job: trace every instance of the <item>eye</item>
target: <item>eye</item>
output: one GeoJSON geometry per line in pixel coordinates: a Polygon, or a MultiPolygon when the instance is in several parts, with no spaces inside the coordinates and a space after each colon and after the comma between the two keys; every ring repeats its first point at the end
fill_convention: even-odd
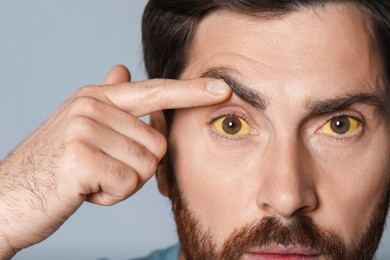
{"type": "Polygon", "coordinates": [[[220,133],[224,135],[233,136],[242,136],[249,135],[251,134],[253,129],[252,128],[245,120],[237,116],[233,115],[228,115],[230,116],[223,116],[218,118],[212,122],[212,126],[220,133]]]}
{"type": "Polygon", "coordinates": [[[350,135],[354,133],[361,128],[361,121],[350,116],[337,116],[337,117],[330,119],[325,125],[320,128],[320,133],[331,136],[343,136],[350,135]]]}

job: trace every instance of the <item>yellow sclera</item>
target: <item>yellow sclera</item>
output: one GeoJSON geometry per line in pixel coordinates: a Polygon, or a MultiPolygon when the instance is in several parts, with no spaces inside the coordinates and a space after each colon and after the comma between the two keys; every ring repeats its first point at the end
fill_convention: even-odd
{"type": "Polygon", "coordinates": [[[224,116],[215,120],[212,124],[212,125],[220,134],[228,136],[237,136],[237,137],[241,136],[250,135],[251,134],[253,129],[252,128],[245,120],[237,116],[224,116]]]}
{"type": "Polygon", "coordinates": [[[330,136],[346,136],[351,135],[357,131],[361,126],[361,122],[358,120],[348,116],[343,116],[345,117],[340,117],[329,120],[325,125],[320,128],[320,133],[330,136]]]}

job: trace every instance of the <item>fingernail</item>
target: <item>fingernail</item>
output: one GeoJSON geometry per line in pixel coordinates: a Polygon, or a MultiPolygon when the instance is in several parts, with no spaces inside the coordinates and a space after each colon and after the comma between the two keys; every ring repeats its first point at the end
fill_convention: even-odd
{"type": "Polygon", "coordinates": [[[217,80],[213,80],[208,82],[207,85],[207,90],[210,94],[215,95],[225,95],[231,90],[224,80],[219,80],[219,79],[217,80]]]}

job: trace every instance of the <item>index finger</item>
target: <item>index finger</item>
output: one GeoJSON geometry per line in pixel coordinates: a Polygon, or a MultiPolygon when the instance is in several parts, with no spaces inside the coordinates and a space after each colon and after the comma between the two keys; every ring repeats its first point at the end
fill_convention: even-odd
{"type": "Polygon", "coordinates": [[[223,102],[231,96],[232,92],[231,88],[226,84],[224,80],[219,79],[199,78],[198,79],[186,80],[157,79],[135,82],[128,82],[117,85],[107,85],[102,87],[103,94],[114,104],[121,109],[126,111],[137,117],[143,116],[158,111],[170,109],[194,107],[211,105],[223,102]]]}

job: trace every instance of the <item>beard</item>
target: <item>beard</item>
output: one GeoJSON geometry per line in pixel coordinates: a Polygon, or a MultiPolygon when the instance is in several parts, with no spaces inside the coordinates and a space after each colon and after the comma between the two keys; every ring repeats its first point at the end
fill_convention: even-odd
{"type": "Polygon", "coordinates": [[[300,246],[312,249],[328,259],[349,259],[364,260],[373,259],[383,233],[389,206],[390,192],[390,183],[389,187],[378,204],[367,227],[363,229],[361,235],[353,241],[350,241],[351,246],[347,247],[338,236],[319,227],[309,217],[301,215],[296,215],[287,223],[282,223],[277,217],[266,217],[237,229],[231,233],[220,248],[214,243],[212,235],[201,227],[200,222],[189,208],[187,203],[184,197],[179,190],[175,180],[171,179],[170,186],[170,197],[172,201],[172,207],[175,218],[179,238],[181,246],[181,251],[186,260],[205,259],[211,260],[218,259],[234,260],[238,259],[255,248],[272,245],[293,246],[300,246]]]}

